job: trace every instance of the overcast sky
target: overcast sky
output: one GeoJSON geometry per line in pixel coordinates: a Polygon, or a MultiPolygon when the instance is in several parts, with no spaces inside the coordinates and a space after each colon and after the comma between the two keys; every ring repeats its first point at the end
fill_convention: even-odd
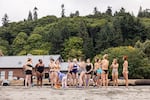
{"type": "MultiPolygon", "coordinates": [[[[82,16],[94,13],[93,12],[94,7],[96,7],[102,12],[106,11],[107,7],[110,6],[112,7],[113,12],[117,10],[117,11],[122,7],[123,7],[127,10],[125,11],[133,12],[136,16],[140,6],[144,7],[143,8],[143,9],[148,8],[150,8],[150,0],[0,0],[0,18],[1,20],[5,13],[7,13],[11,22],[14,21],[19,21],[27,18],[29,10],[33,11],[33,8],[36,6],[38,9],[38,17],[40,18],[44,16],[51,15],[55,15],[58,17],[60,17],[61,9],[61,4],[64,4],[65,8],[65,15],[67,16],[72,12],[76,12],[74,11],[79,10],[81,16],[82,16]]],[[[0,24],[1,26],[1,21],[0,24]]]]}

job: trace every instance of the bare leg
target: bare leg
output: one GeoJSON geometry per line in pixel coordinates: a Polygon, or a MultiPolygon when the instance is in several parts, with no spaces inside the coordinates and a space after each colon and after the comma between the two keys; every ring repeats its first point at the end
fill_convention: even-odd
{"type": "Polygon", "coordinates": [[[28,86],[31,87],[31,75],[28,75],[28,86]]]}
{"type": "Polygon", "coordinates": [[[84,73],[82,72],[81,71],[79,78],[79,86],[81,87],[83,84],[83,77],[84,73]]]}
{"type": "Polygon", "coordinates": [[[115,76],[116,75],[112,74],[113,86],[115,86],[115,76]]]}
{"type": "Polygon", "coordinates": [[[74,87],[75,85],[75,75],[76,74],[72,73],[73,85],[74,87]]]}
{"type": "Polygon", "coordinates": [[[39,74],[40,73],[36,72],[37,78],[37,88],[39,85],[39,74]]]}
{"type": "Polygon", "coordinates": [[[97,74],[97,78],[96,82],[99,87],[100,85],[100,74],[97,74]]]}
{"type": "Polygon", "coordinates": [[[83,81],[83,85],[85,88],[86,84],[86,76],[84,72],[84,75],[82,79],[83,81]]]}
{"type": "Polygon", "coordinates": [[[128,87],[128,73],[126,73],[126,87],[128,87]]]}
{"type": "Polygon", "coordinates": [[[76,82],[76,86],[78,86],[78,73],[76,73],[75,76],[76,82]]]}
{"type": "Polygon", "coordinates": [[[94,83],[93,86],[95,86],[99,83],[96,82],[98,82],[97,75],[93,75],[93,79],[94,83]]]}
{"type": "Polygon", "coordinates": [[[40,78],[40,84],[41,88],[42,86],[43,82],[42,84],[43,78],[43,73],[41,73],[40,78]]]}
{"type": "Polygon", "coordinates": [[[105,74],[105,76],[106,82],[105,80],[106,84],[105,82],[107,88],[108,86],[108,74],[109,73],[105,74]]]}
{"type": "Polygon", "coordinates": [[[51,71],[50,76],[51,87],[53,87],[54,81],[54,72],[52,72],[51,71]]]}
{"type": "Polygon", "coordinates": [[[25,78],[25,87],[27,87],[28,81],[28,75],[26,75],[25,78]]]}
{"type": "Polygon", "coordinates": [[[105,80],[106,76],[105,73],[102,73],[102,85],[105,86],[105,80]]]}
{"type": "Polygon", "coordinates": [[[87,74],[87,81],[86,79],[87,83],[87,87],[89,87],[89,82],[91,75],[89,74],[87,74]]]}
{"type": "Polygon", "coordinates": [[[118,86],[118,74],[116,74],[116,86],[118,86]]]}

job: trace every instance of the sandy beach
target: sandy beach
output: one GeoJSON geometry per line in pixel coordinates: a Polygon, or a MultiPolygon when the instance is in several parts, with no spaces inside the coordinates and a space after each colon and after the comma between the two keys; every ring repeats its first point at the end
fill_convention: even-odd
{"type": "Polygon", "coordinates": [[[76,88],[61,89],[57,90],[49,87],[50,86],[45,86],[41,88],[34,87],[26,89],[22,86],[10,86],[6,87],[2,86],[0,88],[0,100],[149,100],[150,98],[150,94],[149,96],[150,90],[150,86],[129,86],[129,88],[125,88],[124,86],[116,87],[109,86],[108,88],[94,88],[92,87],[84,89],[76,88]]]}

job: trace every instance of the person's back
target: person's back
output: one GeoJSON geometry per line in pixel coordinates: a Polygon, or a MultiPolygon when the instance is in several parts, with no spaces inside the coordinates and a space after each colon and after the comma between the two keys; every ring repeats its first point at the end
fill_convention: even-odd
{"type": "Polygon", "coordinates": [[[81,61],[79,65],[80,65],[80,70],[82,71],[86,71],[85,66],[86,68],[86,64],[85,61],[81,61]]]}

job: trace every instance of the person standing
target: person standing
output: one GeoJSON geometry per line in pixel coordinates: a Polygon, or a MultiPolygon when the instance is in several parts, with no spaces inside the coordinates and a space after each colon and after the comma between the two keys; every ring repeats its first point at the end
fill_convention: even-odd
{"type": "Polygon", "coordinates": [[[79,63],[79,70],[80,74],[79,79],[79,87],[85,86],[85,76],[86,68],[85,70],[86,64],[85,62],[82,57],[81,60],[79,63]]]}
{"type": "Polygon", "coordinates": [[[91,63],[89,57],[86,62],[86,86],[89,87],[91,76],[93,69],[93,64],[91,63]]]}
{"type": "Polygon", "coordinates": [[[102,74],[103,70],[102,72],[102,66],[101,59],[99,59],[98,62],[98,67],[96,71],[97,75],[97,84],[98,86],[102,86],[102,74]]]}
{"type": "Polygon", "coordinates": [[[127,59],[128,57],[127,56],[123,56],[124,63],[123,64],[123,72],[122,72],[125,80],[125,84],[127,88],[128,86],[128,63],[127,59]]]}
{"type": "Polygon", "coordinates": [[[60,61],[58,60],[56,60],[54,70],[54,88],[58,89],[59,88],[60,88],[59,80],[60,72],[60,67],[61,69],[60,65],[60,61]]]}
{"type": "Polygon", "coordinates": [[[73,61],[72,74],[73,82],[73,86],[77,86],[78,80],[78,70],[79,66],[78,62],[76,58],[74,58],[73,61]]]}
{"type": "Polygon", "coordinates": [[[102,71],[103,69],[102,76],[102,82],[103,84],[102,85],[107,87],[108,85],[108,69],[109,63],[108,58],[108,54],[106,54],[103,56],[102,65],[102,71]]]}
{"type": "Polygon", "coordinates": [[[35,68],[37,79],[37,86],[38,86],[42,87],[43,75],[44,69],[44,65],[42,59],[39,59],[39,63],[36,64],[35,68]],[[40,84],[39,85],[39,83],[40,83],[40,84]]]}
{"type": "Polygon", "coordinates": [[[25,88],[30,87],[31,87],[31,82],[32,70],[33,66],[32,65],[32,59],[30,58],[28,58],[27,61],[23,67],[24,67],[25,73],[25,88]]]}
{"type": "Polygon", "coordinates": [[[67,85],[68,83],[70,87],[72,84],[72,72],[73,66],[72,59],[68,59],[68,70],[67,77],[68,75],[67,79],[70,81],[67,81],[67,85]]]}
{"type": "Polygon", "coordinates": [[[119,65],[117,61],[117,59],[113,59],[112,65],[109,67],[112,68],[112,74],[113,86],[118,86],[118,69],[119,65]]]}
{"type": "Polygon", "coordinates": [[[54,69],[56,65],[54,59],[52,58],[50,58],[49,71],[49,78],[51,83],[51,87],[53,87],[54,83],[54,69]]]}

